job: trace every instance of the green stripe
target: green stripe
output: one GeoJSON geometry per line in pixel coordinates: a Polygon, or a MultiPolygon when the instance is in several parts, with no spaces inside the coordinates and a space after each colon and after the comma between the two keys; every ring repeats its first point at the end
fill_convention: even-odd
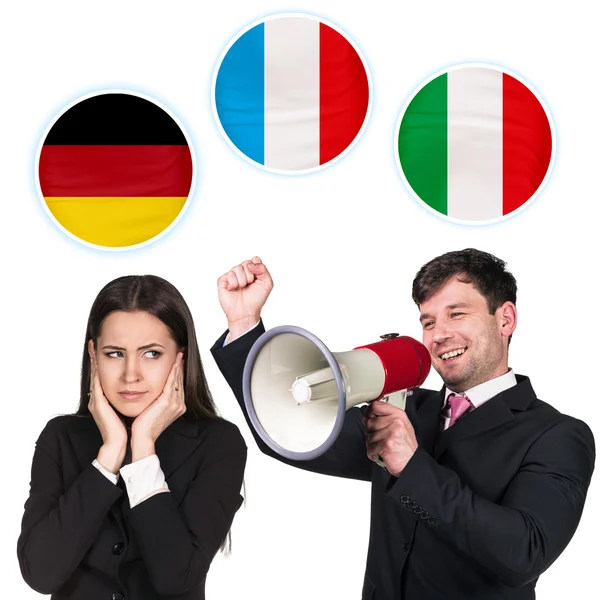
{"type": "Polygon", "coordinates": [[[448,138],[447,129],[447,74],[443,74],[430,82],[418,92],[409,105],[402,119],[399,133],[398,148],[401,165],[406,178],[417,195],[436,211],[446,214],[448,210],[447,201],[448,154],[447,145],[448,138]]]}

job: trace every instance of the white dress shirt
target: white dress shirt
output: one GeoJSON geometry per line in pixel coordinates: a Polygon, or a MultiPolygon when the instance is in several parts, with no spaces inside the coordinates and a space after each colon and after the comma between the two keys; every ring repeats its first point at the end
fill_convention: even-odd
{"type": "Polygon", "coordinates": [[[487,381],[471,388],[462,393],[458,394],[447,387],[445,393],[445,399],[441,415],[443,431],[449,428],[450,421],[450,405],[447,398],[451,394],[455,394],[468,397],[475,409],[496,395],[517,384],[516,377],[513,370],[509,368],[509,371],[503,375],[487,381]]]}
{"type": "MultiPolygon", "coordinates": [[[[251,327],[250,327],[243,333],[241,337],[245,335],[257,327],[260,322],[260,320],[251,327]]],[[[231,332],[228,332],[223,344],[223,347],[229,343],[230,342],[231,332]]]]}
{"type": "MultiPolygon", "coordinates": [[[[164,473],[160,466],[160,462],[157,455],[154,454],[124,466],[120,469],[120,473],[124,480],[130,504],[131,509],[145,500],[158,493],[170,491],[166,483],[164,473]]],[[[95,459],[92,464],[107,478],[116,485],[120,474],[115,474],[108,471],[95,459]]]]}

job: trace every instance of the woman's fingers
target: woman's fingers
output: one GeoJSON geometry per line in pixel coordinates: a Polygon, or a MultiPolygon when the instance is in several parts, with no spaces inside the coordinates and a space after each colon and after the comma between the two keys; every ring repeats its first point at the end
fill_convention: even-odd
{"type": "Polygon", "coordinates": [[[162,395],[168,399],[173,396],[173,392],[176,391],[178,387],[177,382],[177,375],[178,363],[179,362],[175,361],[172,366],[164,386],[162,395]]]}
{"type": "Polygon", "coordinates": [[[96,369],[95,361],[91,360],[90,384],[90,388],[88,393],[89,399],[88,407],[92,413],[94,406],[95,391],[96,369]]]}
{"type": "Polygon", "coordinates": [[[182,361],[182,355],[178,367],[178,389],[179,387],[178,395],[178,399],[180,406],[181,414],[185,413],[186,409],[185,401],[184,378],[184,364],[182,361]]]}

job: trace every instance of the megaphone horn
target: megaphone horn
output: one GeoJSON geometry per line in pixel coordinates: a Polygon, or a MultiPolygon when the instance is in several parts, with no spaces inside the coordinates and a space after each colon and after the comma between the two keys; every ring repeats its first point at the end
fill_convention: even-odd
{"type": "Polygon", "coordinates": [[[422,385],[432,365],[429,353],[421,343],[409,337],[396,334],[385,334],[380,341],[340,353],[332,353],[321,340],[307,330],[294,326],[282,326],[268,330],[254,344],[245,363],[243,378],[243,392],[245,405],[252,425],[263,441],[278,454],[293,460],[309,460],[320,456],[330,448],[341,431],[346,410],[358,404],[384,398],[393,393],[422,385]]]}

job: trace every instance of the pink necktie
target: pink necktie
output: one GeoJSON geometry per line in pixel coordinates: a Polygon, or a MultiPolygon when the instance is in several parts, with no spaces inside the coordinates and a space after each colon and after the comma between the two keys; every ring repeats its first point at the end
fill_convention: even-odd
{"type": "Polygon", "coordinates": [[[460,396],[456,394],[452,393],[448,395],[448,400],[450,404],[451,414],[449,428],[453,425],[467,413],[472,406],[472,404],[469,399],[465,396],[460,396]]]}

